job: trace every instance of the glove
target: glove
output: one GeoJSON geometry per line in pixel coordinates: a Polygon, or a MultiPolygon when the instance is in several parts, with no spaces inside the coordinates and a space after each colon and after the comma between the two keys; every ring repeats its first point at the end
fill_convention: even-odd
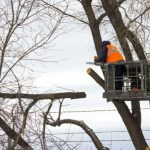
{"type": "Polygon", "coordinates": [[[94,56],[94,62],[98,62],[98,57],[96,56],[94,56]]]}

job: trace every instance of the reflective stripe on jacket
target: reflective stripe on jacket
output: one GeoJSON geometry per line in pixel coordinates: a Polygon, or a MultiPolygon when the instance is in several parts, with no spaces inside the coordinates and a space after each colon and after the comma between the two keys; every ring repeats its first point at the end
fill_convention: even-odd
{"type": "Polygon", "coordinates": [[[107,45],[106,47],[108,48],[107,53],[107,62],[112,63],[113,63],[120,61],[125,61],[124,57],[121,55],[116,46],[112,45],[107,45]]]}

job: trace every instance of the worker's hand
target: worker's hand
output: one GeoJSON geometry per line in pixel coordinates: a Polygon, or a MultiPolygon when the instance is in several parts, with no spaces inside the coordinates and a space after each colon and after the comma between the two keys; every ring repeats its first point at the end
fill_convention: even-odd
{"type": "Polygon", "coordinates": [[[96,56],[94,56],[94,62],[98,62],[98,57],[96,56]]]}

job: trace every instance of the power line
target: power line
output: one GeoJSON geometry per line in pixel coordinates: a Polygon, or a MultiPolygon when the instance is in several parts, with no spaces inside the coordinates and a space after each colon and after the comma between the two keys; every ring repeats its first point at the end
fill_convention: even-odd
{"type": "MultiPolygon", "coordinates": [[[[94,133],[100,134],[107,133],[128,133],[128,131],[122,130],[115,130],[117,131],[113,130],[115,131],[95,131],[94,133]]],[[[84,132],[63,132],[61,133],[52,133],[55,135],[60,135],[73,134],[71,135],[80,134],[87,134],[84,132]]],[[[146,132],[150,132],[150,129],[145,130],[147,129],[141,131],[146,132]]]]}
{"type": "MultiPolygon", "coordinates": [[[[85,113],[98,112],[105,112],[114,111],[118,111],[115,109],[94,109],[92,110],[82,110],[68,111],[63,111],[60,113],[85,113]]],[[[141,110],[150,110],[150,108],[141,108],[141,110]]],[[[59,113],[57,112],[50,112],[53,113],[59,113]]],[[[131,110],[131,109],[130,108],[130,110],[131,110]]]]}
{"type": "MultiPolygon", "coordinates": [[[[99,140],[102,142],[130,142],[133,140],[129,139],[113,139],[109,140],[99,140]]],[[[66,140],[64,141],[63,139],[63,142],[67,143],[65,142],[76,143],[80,143],[78,142],[83,143],[90,143],[94,141],[91,140],[80,140],[82,141],[76,140],[72,140],[68,141],[70,140],[66,140]]],[[[149,137],[148,139],[144,139],[147,141],[149,141],[150,139],[149,137]]],[[[59,141],[54,141],[57,142],[61,142],[59,141]]]]}

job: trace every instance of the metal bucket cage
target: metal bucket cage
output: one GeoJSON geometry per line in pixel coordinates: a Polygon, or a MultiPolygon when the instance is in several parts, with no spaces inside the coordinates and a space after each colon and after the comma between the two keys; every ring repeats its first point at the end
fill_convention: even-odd
{"type": "Polygon", "coordinates": [[[103,95],[103,97],[108,99],[109,100],[117,99],[128,100],[150,100],[150,63],[148,62],[143,62],[136,61],[132,62],[124,62],[109,64],[109,63],[105,65],[105,91],[103,95]]]}

